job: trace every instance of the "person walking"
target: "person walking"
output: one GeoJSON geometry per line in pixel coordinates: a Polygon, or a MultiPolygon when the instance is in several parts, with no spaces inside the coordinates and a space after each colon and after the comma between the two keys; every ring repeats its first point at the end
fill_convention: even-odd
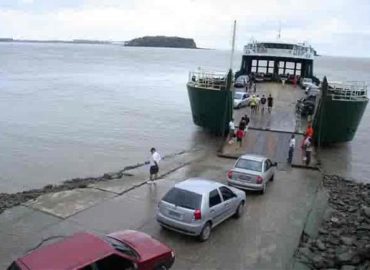
{"type": "Polygon", "coordinates": [[[256,111],[257,101],[256,97],[257,96],[253,95],[250,102],[251,111],[251,115],[255,114],[256,111]]]}
{"type": "Polygon", "coordinates": [[[265,110],[266,106],[267,99],[266,99],[265,95],[262,95],[262,97],[260,101],[261,105],[261,113],[263,114],[265,110]]]}
{"type": "Polygon", "coordinates": [[[249,127],[250,119],[246,113],[244,116],[244,118],[246,125],[244,129],[245,132],[247,132],[249,127]]]}
{"type": "Polygon", "coordinates": [[[293,155],[296,143],[295,136],[296,135],[292,134],[290,139],[289,144],[288,158],[287,160],[290,165],[292,163],[293,155]]]}
{"type": "Polygon", "coordinates": [[[273,98],[270,93],[268,99],[267,97],[268,108],[268,112],[271,113],[273,105],[273,98]]]}
{"type": "Polygon", "coordinates": [[[254,82],[253,87],[253,91],[255,94],[257,89],[256,88],[256,82],[254,82]]]}
{"type": "Polygon", "coordinates": [[[312,139],[311,137],[307,137],[307,140],[306,138],[304,145],[305,155],[304,159],[306,167],[307,166],[310,164],[312,151],[312,139]]]}
{"type": "Polygon", "coordinates": [[[236,133],[236,136],[239,147],[240,149],[242,146],[242,144],[243,138],[245,134],[244,130],[239,127],[239,128],[236,133]]]}
{"type": "Polygon", "coordinates": [[[258,114],[260,107],[260,98],[258,94],[256,97],[257,102],[256,111],[258,114]]]}
{"type": "Polygon", "coordinates": [[[241,118],[241,122],[240,120],[238,128],[244,130],[246,126],[246,122],[244,116],[241,118]]]}
{"type": "Polygon", "coordinates": [[[235,128],[234,119],[232,118],[229,123],[229,141],[233,139],[235,135],[235,128]]]}
{"type": "Polygon", "coordinates": [[[150,163],[150,181],[147,182],[150,183],[154,183],[154,180],[157,179],[159,170],[159,161],[161,160],[161,156],[160,155],[153,146],[150,151],[151,152],[150,163]]]}

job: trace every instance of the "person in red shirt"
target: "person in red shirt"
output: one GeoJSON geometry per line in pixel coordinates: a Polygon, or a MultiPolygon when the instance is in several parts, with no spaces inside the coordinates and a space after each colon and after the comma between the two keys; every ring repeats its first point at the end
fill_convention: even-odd
{"type": "Polygon", "coordinates": [[[302,141],[301,147],[303,150],[304,143],[305,141],[309,136],[312,140],[314,133],[314,129],[312,128],[312,124],[310,123],[308,123],[306,130],[304,134],[304,137],[302,141]]]}
{"type": "Polygon", "coordinates": [[[239,143],[239,148],[243,147],[242,146],[242,143],[245,132],[244,134],[244,130],[239,128],[236,133],[237,142],[239,143]]]}
{"type": "Polygon", "coordinates": [[[312,124],[310,123],[308,123],[308,125],[304,135],[305,137],[309,137],[313,138],[314,131],[312,127],[312,124]]]}

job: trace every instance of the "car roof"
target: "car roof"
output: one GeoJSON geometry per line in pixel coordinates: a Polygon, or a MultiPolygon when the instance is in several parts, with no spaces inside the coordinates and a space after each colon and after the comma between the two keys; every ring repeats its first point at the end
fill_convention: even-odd
{"type": "Polygon", "coordinates": [[[186,180],[179,183],[175,184],[175,187],[178,188],[200,194],[208,193],[209,192],[224,185],[218,182],[217,182],[210,180],[199,178],[191,178],[186,180]]]}
{"type": "Polygon", "coordinates": [[[248,94],[246,92],[236,91],[235,94],[248,94]]]}
{"type": "Polygon", "coordinates": [[[90,233],[82,232],[73,235],[55,243],[36,249],[18,260],[30,269],[74,269],[82,267],[115,252],[114,248],[110,244],[99,237],[90,233]]]}
{"type": "Polygon", "coordinates": [[[257,161],[263,161],[269,158],[266,157],[261,155],[249,154],[245,154],[247,155],[243,155],[238,158],[241,159],[245,159],[257,161]]]}

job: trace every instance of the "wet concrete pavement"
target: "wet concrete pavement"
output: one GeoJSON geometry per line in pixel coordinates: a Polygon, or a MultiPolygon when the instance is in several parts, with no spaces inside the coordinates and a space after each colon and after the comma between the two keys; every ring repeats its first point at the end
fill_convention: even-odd
{"type": "Polygon", "coordinates": [[[321,177],[317,171],[294,169],[281,164],[274,181],[269,184],[265,196],[247,192],[247,210],[242,218],[229,220],[215,228],[208,242],[200,243],[196,239],[161,229],[155,220],[155,212],[158,202],[168,189],[177,182],[190,177],[198,176],[225,182],[225,174],[235,161],[216,157],[214,153],[199,151],[172,160],[162,165],[161,172],[167,176],[151,185],[141,183],[147,178],[147,168],[140,168],[132,171],[131,184],[127,184],[126,179],[122,179],[120,187],[119,180],[114,180],[99,187],[92,186],[81,191],[76,190],[70,194],[63,193],[54,195],[61,199],[55,200],[47,196],[39,197],[37,201],[5,211],[0,217],[0,238],[2,242],[0,249],[0,268],[4,268],[10,261],[36,246],[43,240],[47,243],[78,231],[85,230],[101,233],[108,233],[116,230],[133,229],[143,231],[176,249],[176,261],[173,269],[286,269],[298,244],[302,229],[316,193],[321,177]],[[60,211],[63,204],[66,209],[76,209],[66,212],[60,211]],[[91,200],[98,191],[100,200],[91,200]],[[72,199],[78,193],[79,200],[72,199]],[[126,186],[126,190],[122,186],[126,186]]]}
{"type": "MultiPolygon", "coordinates": [[[[235,159],[244,154],[257,154],[266,156],[277,162],[286,162],[288,155],[290,137],[294,132],[296,139],[296,145],[293,156],[292,164],[295,166],[305,166],[303,159],[304,155],[301,146],[304,137],[302,135],[307,125],[307,120],[301,117],[295,111],[296,100],[306,95],[300,87],[294,87],[291,85],[282,86],[281,84],[273,83],[258,83],[256,93],[261,97],[263,94],[267,97],[270,93],[274,99],[273,106],[271,113],[259,110],[257,113],[251,114],[250,107],[234,110],[234,117],[236,125],[240,122],[241,117],[246,114],[250,117],[249,128],[243,140],[242,148],[239,146],[235,139],[233,145],[226,140],[221,151],[220,156],[233,158],[235,159]]],[[[309,168],[316,168],[317,160],[313,151],[311,164],[310,162],[309,168]]]]}
{"type": "Polygon", "coordinates": [[[284,86],[277,83],[257,83],[257,89],[255,95],[259,95],[260,99],[264,94],[266,98],[271,94],[273,98],[273,107],[271,113],[268,113],[267,106],[263,113],[260,107],[259,113],[253,114],[251,112],[250,107],[244,107],[234,111],[234,116],[235,124],[238,125],[242,116],[246,114],[250,117],[250,121],[249,126],[254,129],[302,133],[306,127],[306,120],[296,115],[295,108],[297,100],[305,96],[304,90],[299,87],[300,86],[294,87],[288,84],[284,86]]]}

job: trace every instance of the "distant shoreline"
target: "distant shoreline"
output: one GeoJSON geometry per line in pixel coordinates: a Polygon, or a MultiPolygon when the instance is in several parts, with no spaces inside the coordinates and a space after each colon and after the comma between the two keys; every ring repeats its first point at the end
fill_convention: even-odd
{"type": "Polygon", "coordinates": [[[9,43],[13,42],[16,43],[58,43],[77,44],[104,44],[119,45],[123,45],[125,41],[110,41],[90,40],[77,39],[73,40],[42,40],[22,39],[2,38],[0,38],[0,43],[9,43]]]}
{"type": "Polygon", "coordinates": [[[148,47],[155,48],[162,48],[183,49],[191,49],[210,50],[216,50],[212,48],[200,48],[202,47],[192,48],[170,47],[140,46],[125,46],[125,41],[110,41],[88,40],[41,40],[23,39],[1,38],[0,39],[0,44],[3,43],[31,43],[52,44],[82,44],[103,45],[116,45],[124,47],[141,47],[150,48],[148,47]]]}

